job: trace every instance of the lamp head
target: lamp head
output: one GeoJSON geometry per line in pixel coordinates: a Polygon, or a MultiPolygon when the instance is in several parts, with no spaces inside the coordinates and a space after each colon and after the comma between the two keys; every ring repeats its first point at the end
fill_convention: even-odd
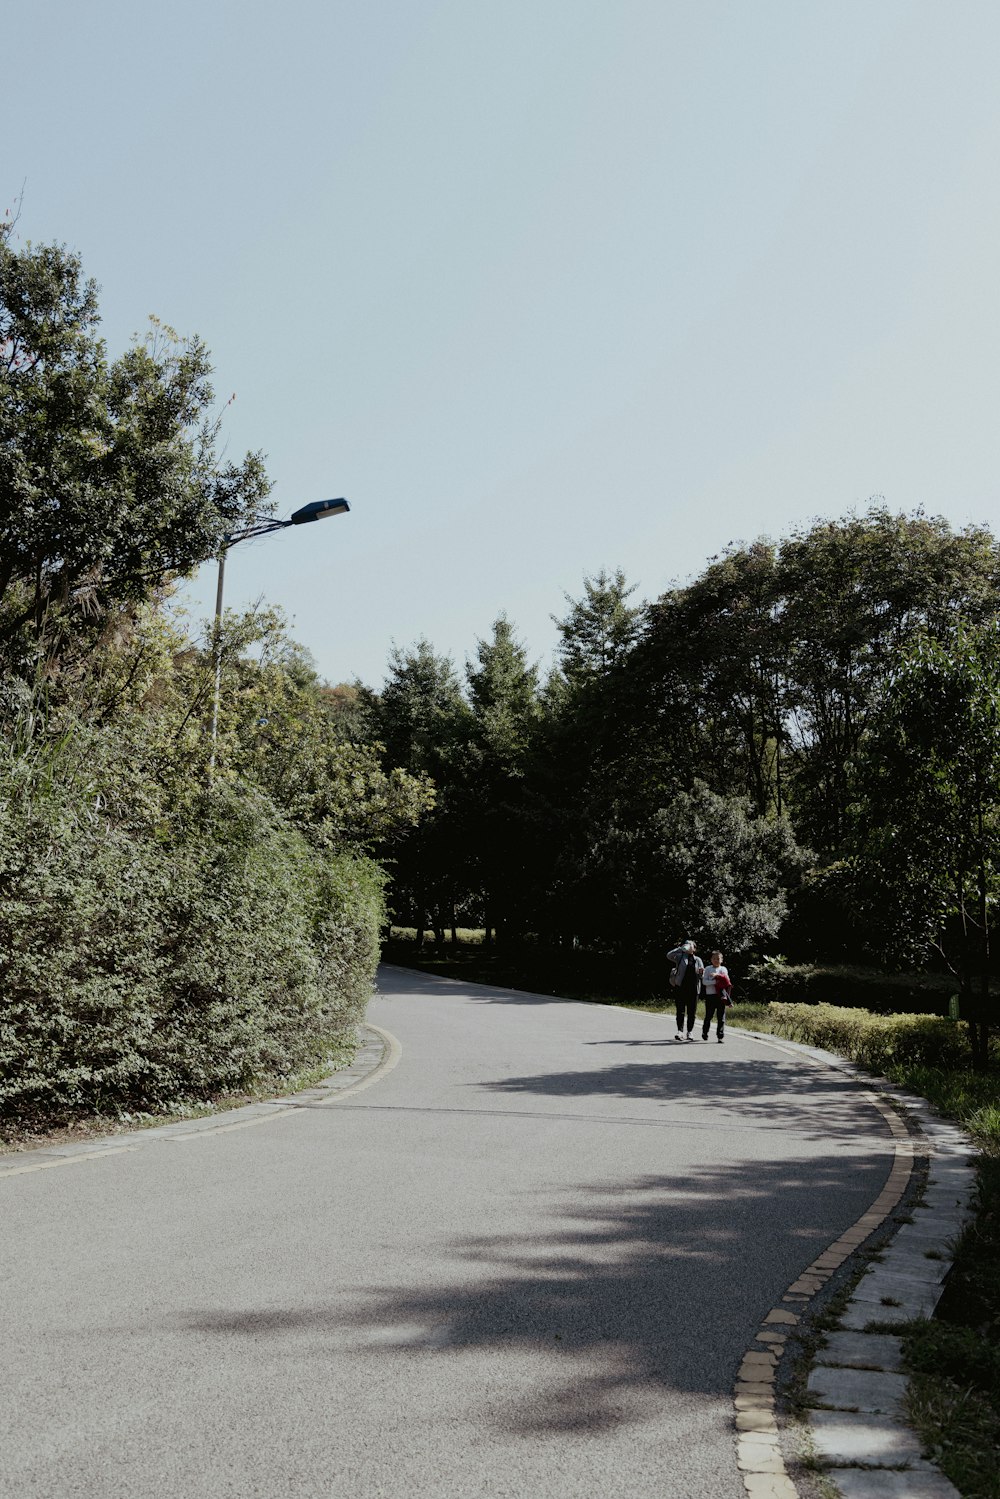
{"type": "Polygon", "coordinates": [[[342,498],[313,501],[298,510],[291,515],[289,524],[297,525],[318,520],[327,516],[338,515],[347,513],[350,507],[346,499],[342,498]]]}

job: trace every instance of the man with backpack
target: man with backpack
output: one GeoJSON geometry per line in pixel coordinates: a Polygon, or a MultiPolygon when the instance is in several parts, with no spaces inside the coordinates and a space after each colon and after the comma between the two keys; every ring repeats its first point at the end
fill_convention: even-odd
{"type": "Polygon", "coordinates": [[[692,1041],[698,1000],[700,992],[704,967],[702,960],[696,953],[696,944],[690,939],[668,953],[668,960],[673,965],[670,975],[670,983],[676,992],[676,1042],[692,1041]]]}

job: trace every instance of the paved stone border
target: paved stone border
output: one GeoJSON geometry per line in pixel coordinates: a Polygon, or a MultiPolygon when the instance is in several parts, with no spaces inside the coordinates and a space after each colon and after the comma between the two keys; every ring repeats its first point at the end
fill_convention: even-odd
{"type": "Polygon", "coordinates": [[[299,1109],[329,1107],[347,1095],[369,1087],[395,1066],[401,1054],[400,1044],[390,1033],[367,1022],[359,1026],[360,1046],[350,1066],[327,1075],[319,1084],[283,1098],[251,1104],[213,1114],[116,1134],[97,1139],[44,1147],[0,1156],[0,1179],[101,1159],[108,1156],[136,1152],[144,1146],[161,1143],[182,1144],[201,1137],[257,1126],[296,1113],[299,1109]]]}
{"type": "Polygon", "coordinates": [[[766,1315],[754,1345],[744,1357],[734,1390],[738,1463],[749,1499],[796,1499],[797,1491],[783,1461],[775,1409],[775,1378],[788,1333],[798,1326],[810,1303],[855,1250],[883,1225],[902,1199],[909,1182],[915,1150],[930,1157],[930,1175],[913,1223],[900,1228],[879,1260],[864,1273],[841,1319],[841,1330],[831,1335],[817,1357],[806,1386],[820,1407],[810,1413],[809,1426],[815,1456],[844,1499],[959,1499],[958,1492],[938,1469],[922,1458],[919,1440],[902,1418],[907,1382],[901,1371],[901,1338],[864,1331],[870,1322],[901,1324],[934,1312],[952,1261],[950,1246],[970,1214],[974,1152],[966,1133],[934,1115],[927,1102],[829,1052],[746,1030],[742,1034],[848,1076],[862,1084],[862,1095],[883,1115],[894,1140],[894,1159],[885,1187],[870,1208],[793,1282],[779,1304],[766,1315]],[[917,1132],[916,1140],[901,1117],[901,1109],[917,1132]]]}

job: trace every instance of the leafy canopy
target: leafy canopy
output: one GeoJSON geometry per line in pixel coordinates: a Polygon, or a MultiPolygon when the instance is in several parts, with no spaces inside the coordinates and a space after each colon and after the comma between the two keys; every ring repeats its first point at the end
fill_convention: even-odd
{"type": "Polygon", "coordinates": [[[37,645],[44,635],[49,647],[86,632],[86,621],[123,602],[145,598],[168,573],[186,573],[217,551],[226,532],[265,505],[270,488],[260,454],[249,452],[240,464],[222,461],[218,449],[219,426],[207,349],[198,338],[184,340],[158,322],[121,357],[112,361],[100,336],[97,285],[83,276],[80,258],[60,245],[16,247],[10,222],[0,227],[0,646],[10,661],[27,654],[21,635],[27,626],[37,645]]]}

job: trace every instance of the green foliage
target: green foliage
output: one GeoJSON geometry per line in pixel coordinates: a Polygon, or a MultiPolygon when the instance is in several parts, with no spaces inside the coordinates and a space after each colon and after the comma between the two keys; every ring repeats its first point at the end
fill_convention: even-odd
{"type": "Polygon", "coordinates": [[[224,783],[197,791],[180,807],[152,788],[142,760],[143,741],[135,735],[122,755],[121,730],[77,725],[55,740],[37,736],[10,746],[0,768],[0,1118],[49,1122],[76,1112],[158,1107],[168,1100],[201,1098],[307,1065],[333,1046],[363,1014],[375,966],[382,911],[382,874],[359,856],[326,854],[311,845],[259,790],[224,783]]]}
{"type": "Polygon", "coordinates": [[[767,957],[747,966],[742,988],[755,1001],[757,997],[784,1002],[827,1003],[840,1006],[859,1007],[877,1013],[923,1013],[946,1014],[956,987],[954,980],[943,974],[920,972],[893,973],[847,964],[790,963],[779,957],[767,957]]]}
{"type": "Polygon", "coordinates": [[[533,886],[529,873],[533,851],[525,835],[530,812],[529,768],[541,714],[537,669],[529,663],[510,621],[502,614],[494,623],[491,639],[478,641],[475,661],[466,664],[472,722],[461,774],[461,802],[470,838],[471,863],[481,896],[488,941],[494,928],[503,940],[518,935],[530,918],[533,886]]]}
{"type": "Polygon", "coordinates": [[[717,791],[737,789],[750,797],[759,814],[783,811],[781,752],[786,738],[785,709],[787,689],[783,666],[785,654],[780,625],[783,598],[776,546],[760,540],[714,560],[692,584],[666,594],[649,609],[648,621],[631,664],[637,700],[650,729],[654,723],[668,730],[666,749],[696,765],[717,791]]]}
{"type": "Polygon", "coordinates": [[[413,773],[427,773],[440,783],[446,780],[455,758],[468,735],[471,722],[470,711],[462,695],[461,685],[450,658],[437,656],[427,639],[422,639],[408,652],[394,648],[390,656],[388,677],[374,710],[374,727],[376,735],[385,745],[390,763],[413,773]]]}
{"type": "Polygon", "coordinates": [[[692,935],[704,950],[717,945],[730,952],[744,952],[776,937],[787,911],[787,890],[796,882],[805,860],[786,821],[755,816],[747,798],[720,796],[698,780],[690,791],[679,791],[667,805],[654,810],[642,834],[616,822],[595,841],[576,892],[583,926],[598,938],[598,945],[631,954],[663,953],[680,940],[692,935]]]}
{"type": "Polygon", "coordinates": [[[338,702],[322,684],[306,654],[287,637],[281,615],[271,612],[238,621],[235,642],[228,638],[223,651],[223,688],[218,750],[218,777],[232,775],[250,780],[268,793],[312,842],[331,850],[349,846],[370,851],[393,840],[402,829],[415,826],[433,802],[432,784],[421,770],[385,765],[380,743],[355,739],[345,732],[338,702]]]}
{"type": "Polygon", "coordinates": [[[367,734],[371,703],[360,690],[328,689],[272,611],[226,616],[222,631],[222,708],[214,770],[209,732],[215,633],[193,642],[164,607],[171,579],[217,553],[231,531],[266,505],[269,487],[259,455],[223,462],[207,350],[154,321],[149,336],[112,361],[98,333],[98,296],[75,255],[60,246],[15,248],[11,224],[0,226],[0,882],[0,1119],[20,1127],[56,1122],[81,1111],[116,1112],[200,1099],[308,1068],[341,1050],[371,991],[383,914],[384,876],[367,851],[387,848],[433,801],[426,775],[384,765],[381,746],[367,734]]]}
{"type": "Polygon", "coordinates": [[[955,534],[941,517],[892,515],[885,507],[874,507],[865,516],[814,525],[783,540],[780,549],[781,592],[780,631],[785,660],[785,705],[792,714],[798,746],[795,789],[804,836],[817,847],[837,853],[848,834],[849,764],[878,709],[880,693],[893,674],[897,656],[921,630],[933,636],[948,631],[957,611],[971,620],[995,615],[1000,552],[991,533],[982,527],[955,534]]]}
{"type": "MultiPolygon", "coordinates": [[[[434,815],[400,852],[397,918],[442,936],[449,918],[483,926],[501,940],[611,952],[638,966],[684,928],[748,953],[779,940],[798,956],[854,963],[868,957],[890,968],[926,960],[958,906],[949,896],[925,922],[917,943],[900,940],[885,880],[859,863],[857,768],[879,741],[885,697],[899,677],[901,656],[916,640],[946,640],[957,614],[975,622],[995,618],[1000,548],[984,527],[954,533],[943,519],[874,508],[864,515],[806,526],[783,539],[731,548],[693,580],[644,608],[634,607],[625,575],[603,571],[588,579],[557,623],[558,660],[541,689],[505,615],[469,662],[465,700],[450,668],[424,642],[393,666],[378,706],[380,734],[396,764],[431,775],[439,802],[434,815]]],[[[900,898],[910,871],[907,850],[894,848],[900,898]]],[[[909,905],[920,904],[926,887],[913,887],[909,905]]],[[[923,820],[936,833],[941,821],[937,811],[923,820]]],[[[947,845],[941,867],[954,865],[947,845]]]]}
{"type": "Polygon", "coordinates": [[[799,1004],[772,1002],[768,1007],[766,1029],[794,1040],[838,1053],[870,1071],[881,1074],[894,1067],[963,1068],[967,1060],[966,1042],[961,1025],[942,1017],[910,1014],[877,1015],[865,1010],[827,1004],[799,1004]]]}
{"type": "Polygon", "coordinates": [[[690,792],[681,792],[668,808],[661,809],[654,820],[656,840],[655,859],[667,898],[662,902],[676,934],[697,934],[704,945],[745,952],[777,936],[788,913],[788,891],[796,882],[808,859],[796,844],[790,824],[784,819],[755,816],[748,798],[720,796],[698,780],[690,792]]]}
{"type": "Polygon", "coordinates": [[[424,928],[432,920],[440,937],[446,924],[454,925],[468,900],[470,852],[462,812],[465,766],[473,719],[450,658],[437,656],[429,642],[421,639],[410,651],[392,650],[386,684],[369,706],[370,729],[384,745],[391,774],[413,777],[421,787],[433,787],[423,815],[393,845],[393,908],[424,928]]]}
{"type": "MultiPolygon", "coordinates": [[[[1000,1499],[1000,1414],[994,1390],[984,1390],[966,1376],[914,1371],[910,1377],[906,1400],[907,1421],[920,1435],[922,1448],[964,1499],[1000,1499]]],[[[969,1338],[967,1342],[982,1345],[982,1339],[969,1338]]]]}
{"type": "Polygon", "coordinates": [[[936,1322],[925,1322],[918,1337],[909,1334],[907,1340],[907,1366],[911,1372],[939,1372],[951,1378],[972,1384],[984,1390],[1000,1387],[1000,1349],[981,1342],[970,1329],[936,1322]]]}
{"type": "Polygon", "coordinates": [[[476,660],[467,667],[470,700],[475,720],[475,742],[487,770],[503,776],[517,776],[539,714],[537,668],[528,664],[523,646],[516,639],[513,626],[504,614],[494,622],[492,639],[477,642],[476,660]]]}
{"type": "Polygon", "coordinates": [[[989,986],[991,945],[1000,893],[1000,629],[992,624],[975,628],[957,625],[943,641],[921,633],[901,658],[894,678],[882,695],[877,720],[862,743],[856,774],[859,793],[855,904],[872,912],[899,953],[920,959],[935,951],[946,953],[958,975],[977,1065],[985,1066],[992,1007],[989,986]]]}
{"type": "Polygon", "coordinates": [[[683,777],[683,765],[695,765],[716,791],[745,791],[760,812],[789,810],[799,839],[830,859],[842,854],[851,832],[849,767],[901,652],[921,629],[935,636],[949,631],[956,613],[974,621],[995,617],[1000,551],[988,529],[972,527],[956,535],[942,518],[896,515],[877,505],[865,515],[815,524],[774,543],[765,540],[727,551],[686,587],[672,590],[650,607],[647,625],[630,659],[635,713],[649,734],[659,734],[659,762],[683,777]]]}
{"type": "Polygon", "coordinates": [[[593,578],[584,578],[584,596],[577,601],[566,595],[569,611],[563,620],[554,619],[560,636],[559,665],[566,682],[574,688],[603,677],[626,660],[637,638],[642,610],[627,603],[636,586],[628,584],[624,573],[619,569],[612,574],[603,569],[593,578]]]}
{"type": "Polygon", "coordinates": [[[188,571],[212,553],[239,520],[264,506],[269,489],[260,454],[248,454],[240,465],[222,461],[218,451],[219,417],[214,415],[208,351],[198,339],[183,340],[154,320],[149,337],[112,362],[98,333],[99,317],[96,284],[84,280],[79,258],[61,246],[15,248],[13,225],[0,225],[0,651],[8,666],[29,671],[39,658],[79,654],[109,610],[146,597],[167,574],[188,571]]]}

